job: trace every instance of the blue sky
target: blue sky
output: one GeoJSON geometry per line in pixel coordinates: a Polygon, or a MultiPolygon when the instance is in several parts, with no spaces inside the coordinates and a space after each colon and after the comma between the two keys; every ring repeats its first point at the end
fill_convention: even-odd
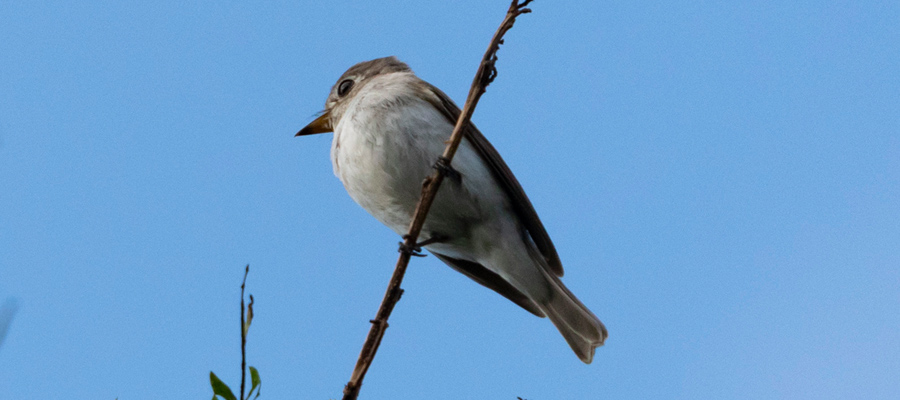
{"type": "MultiPolygon", "coordinates": [[[[556,245],[566,270],[564,281],[609,327],[610,337],[589,366],[580,363],[547,319],[536,318],[429,257],[413,260],[386,337],[362,389],[362,399],[511,399],[671,398],[900,399],[900,144],[900,5],[896,1],[736,2],[537,2],[508,35],[499,55],[499,77],[482,99],[472,119],[499,150],[523,184],[556,245]]],[[[480,59],[508,4],[504,1],[412,2],[152,2],[96,2],[0,2],[0,300],[14,299],[19,308],[0,350],[0,393],[9,398],[139,399],[210,398],[209,370],[235,387],[239,376],[238,292],[244,264],[250,263],[249,291],[258,301],[248,347],[249,364],[260,368],[264,398],[339,399],[394,265],[398,238],[352,202],[330,170],[330,136],[293,137],[322,107],[330,87],[346,68],[360,61],[394,54],[461,103],[480,59]]]]}

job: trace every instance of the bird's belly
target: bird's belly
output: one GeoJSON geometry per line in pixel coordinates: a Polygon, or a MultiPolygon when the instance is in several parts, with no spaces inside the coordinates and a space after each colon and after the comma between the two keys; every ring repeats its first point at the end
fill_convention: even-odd
{"type": "Polygon", "coordinates": [[[424,174],[417,180],[404,181],[391,172],[392,167],[382,161],[361,154],[356,157],[347,157],[341,161],[341,171],[340,178],[351,198],[382,223],[399,233],[406,230],[412,215],[417,199],[412,195],[416,192],[410,183],[420,181],[424,174]]]}

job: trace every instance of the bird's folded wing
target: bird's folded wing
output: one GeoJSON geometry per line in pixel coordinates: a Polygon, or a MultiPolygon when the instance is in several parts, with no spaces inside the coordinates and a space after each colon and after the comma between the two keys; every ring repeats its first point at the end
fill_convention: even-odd
{"type": "Polygon", "coordinates": [[[501,277],[480,264],[464,260],[453,258],[430,250],[434,255],[449,266],[488,288],[500,294],[526,310],[539,317],[545,317],[545,315],[534,301],[517,289],[511,284],[501,277]]]}
{"type": "MultiPolygon", "coordinates": [[[[489,165],[493,174],[509,197],[516,213],[527,229],[534,243],[547,262],[550,271],[557,276],[563,276],[563,269],[557,252],[547,232],[522,187],[497,151],[477,128],[470,122],[464,133],[465,137],[479,153],[484,161],[489,165]]],[[[460,109],[446,94],[437,88],[423,81],[437,98],[428,100],[445,115],[452,125],[455,125],[461,113],[460,109]]]]}

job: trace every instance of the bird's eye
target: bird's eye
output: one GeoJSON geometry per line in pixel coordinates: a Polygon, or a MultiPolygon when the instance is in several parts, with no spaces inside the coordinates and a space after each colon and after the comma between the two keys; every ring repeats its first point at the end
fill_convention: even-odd
{"type": "Polygon", "coordinates": [[[344,80],[339,84],[337,92],[338,96],[342,97],[346,95],[350,90],[353,87],[354,81],[350,79],[345,79],[347,80],[344,80]]]}

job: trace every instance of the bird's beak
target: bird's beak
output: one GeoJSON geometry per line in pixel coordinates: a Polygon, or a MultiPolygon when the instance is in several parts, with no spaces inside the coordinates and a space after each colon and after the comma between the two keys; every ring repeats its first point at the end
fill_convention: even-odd
{"type": "Polygon", "coordinates": [[[332,132],[333,130],[331,123],[330,115],[327,111],[298,132],[295,136],[302,136],[323,133],[332,132]]]}

